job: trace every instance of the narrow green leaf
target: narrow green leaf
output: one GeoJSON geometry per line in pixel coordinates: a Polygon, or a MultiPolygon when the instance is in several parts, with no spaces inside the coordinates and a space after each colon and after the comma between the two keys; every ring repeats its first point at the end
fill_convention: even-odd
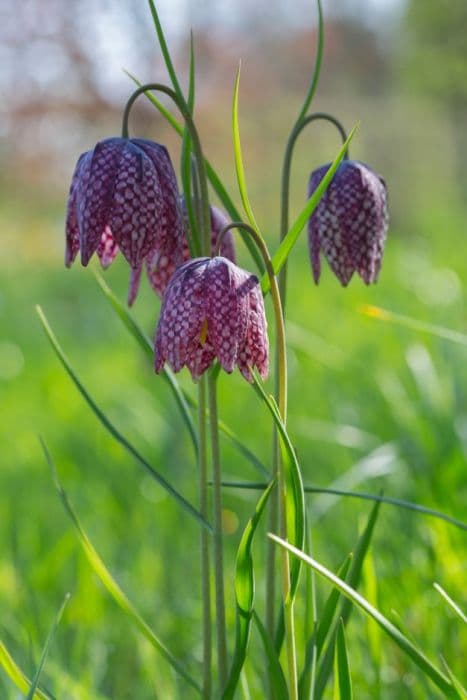
{"type": "MultiPolygon", "coordinates": [[[[385,496],[345,490],[341,489],[321,487],[316,487],[305,484],[304,492],[355,498],[375,502],[382,503],[402,508],[440,519],[462,530],[467,530],[467,524],[462,521],[447,515],[441,512],[416,503],[385,496]]],[[[223,481],[222,486],[226,488],[235,488],[257,490],[263,490],[266,486],[265,482],[255,482],[223,481]]]]}
{"type": "MultiPolygon", "coordinates": [[[[310,667],[315,647],[317,656],[320,656],[331,627],[341,595],[339,591],[333,588],[330,593],[326,601],[321,614],[315,631],[307,642],[306,649],[305,664],[299,680],[299,696],[308,698],[311,695],[304,690],[308,687],[308,677],[310,674],[310,667]]],[[[345,581],[352,559],[352,552],[344,560],[337,572],[337,576],[345,581]]]]}
{"type": "MultiPolygon", "coordinates": [[[[300,234],[331,181],[337,169],[342,161],[352,139],[359,125],[355,125],[344,144],[341,148],[324,177],[317,188],[309,199],[282,241],[272,258],[273,272],[277,275],[280,271],[297,240],[300,234]]],[[[261,287],[264,294],[268,292],[270,288],[269,277],[264,273],[261,282],[261,287]]]]}
{"type": "Polygon", "coordinates": [[[273,694],[275,700],[289,700],[287,684],[280,662],[279,658],[274,645],[265,627],[256,613],[257,612],[253,612],[253,618],[260,635],[268,662],[268,671],[271,681],[271,687],[273,694]]]}
{"type": "Polygon", "coordinates": [[[458,697],[449,679],[431,663],[429,659],[416,647],[385,617],[355,590],[345,582],[340,579],[324,566],[289,543],[270,533],[268,536],[313,569],[334,586],[353,604],[359,607],[376,621],[383,630],[417,666],[448,698],[458,697]]]}
{"type": "Polygon", "coordinates": [[[30,688],[26,698],[26,700],[34,700],[35,694],[38,687],[39,680],[48,654],[51,642],[55,634],[66,606],[70,598],[69,592],[65,597],[63,602],[56,616],[45,642],[39,663],[30,688]]]}
{"type": "MultiPolygon", "coordinates": [[[[24,696],[26,695],[31,687],[31,683],[27,677],[16,663],[4,644],[2,640],[0,640],[0,665],[4,670],[6,674],[24,696]]],[[[36,700],[52,700],[52,696],[40,689],[36,688],[32,697],[36,700]]]]}
{"type": "Polygon", "coordinates": [[[234,87],[232,113],[232,125],[235,163],[237,178],[240,194],[245,212],[249,222],[256,231],[259,231],[249,200],[246,184],[241,147],[238,116],[238,101],[240,72],[241,68],[239,64],[236,76],[234,87]]]}
{"type": "Polygon", "coordinates": [[[459,605],[457,605],[447,593],[439,584],[435,582],[433,586],[438,593],[442,596],[449,606],[460,619],[465,623],[467,623],[467,617],[461,609],[459,605]]]}
{"type": "MultiPolygon", "coordinates": [[[[303,548],[305,533],[305,504],[303,486],[300,467],[292,443],[282,420],[276,403],[273,397],[266,394],[259,379],[253,374],[254,381],[253,385],[257,393],[269,409],[277,428],[286,485],[286,512],[287,534],[289,541],[303,548]]],[[[289,600],[293,600],[298,586],[300,567],[293,562],[291,566],[289,600]]]]}
{"type": "MultiPolygon", "coordinates": [[[[206,174],[210,183],[229,215],[232,221],[241,221],[242,217],[216,171],[209,161],[205,159],[206,174]]],[[[182,124],[169,112],[158,98],[149,90],[144,93],[147,98],[180,136],[183,136],[184,128],[182,124]]],[[[252,239],[246,232],[240,229],[239,233],[253,260],[261,275],[265,268],[263,259],[252,239]]],[[[125,71],[126,73],[135,84],[140,87],[143,83],[129,72],[125,71]]]]}
{"type": "MultiPolygon", "coordinates": [[[[378,583],[372,553],[368,552],[365,558],[362,571],[363,577],[363,592],[365,597],[370,603],[376,607],[378,606],[378,583]]],[[[375,674],[377,685],[379,691],[381,661],[382,657],[381,638],[381,632],[379,628],[372,619],[367,619],[367,628],[368,644],[375,674]]]]}
{"type": "Polygon", "coordinates": [[[149,0],[149,4],[157,35],[159,43],[170,78],[174,89],[180,99],[185,103],[185,99],[173,65],[168,47],[156,8],[154,0],[149,0]]]}
{"type": "MultiPolygon", "coordinates": [[[[347,579],[350,586],[355,589],[359,586],[363,564],[369,549],[379,512],[380,508],[380,503],[376,502],[371,511],[364,529],[357,542],[352,558],[347,579]]],[[[329,641],[325,651],[320,661],[317,681],[316,686],[316,700],[320,699],[328,682],[332,669],[335,638],[338,626],[334,625],[329,635],[329,641]]],[[[347,599],[342,600],[339,613],[345,624],[347,623],[352,611],[352,603],[347,599]]]]}
{"type": "Polygon", "coordinates": [[[306,95],[302,108],[297,120],[297,123],[304,118],[309,108],[317,88],[321,68],[324,45],[324,21],[322,9],[321,0],[317,0],[318,18],[318,24],[317,45],[313,72],[309,88],[306,95]]]}
{"type": "Polygon", "coordinates": [[[362,305],[357,308],[359,312],[371,318],[394,323],[407,328],[424,333],[459,344],[467,346],[467,335],[445,327],[425,322],[372,305],[362,305]]]}
{"type": "MultiPolygon", "coordinates": [[[[151,361],[153,360],[153,345],[148,337],[133,318],[126,306],[119,301],[100,274],[95,273],[96,279],[104,294],[123,323],[151,361]]],[[[166,366],[161,374],[169,385],[179,408],[183,419],[189,431],[197,455],[198,443],[197,435],[189,408],[197,409],[197,401],[181,388],[172,371],[166,366]]],[[[246,459],[263,475],[267,477],[270,473],[263,464],[223,421],[219,421],[219,430],[246,459]]],[[[264,484],[262,491],[266,488],[266,484],[264,484]]]]}
{"type": "Polygon", "coordinates": [[[175,657],[159,639],[139,614],[118,584],[114,579],[97,552],[83,528],[77,516],[59,479],[58,474],[50,453],[42,438],[41,441],[46,459],[53,475],[54,482],[66,512],[70,518],[77,533],[79,541],[93,570],[116,603],[149,642],[184,680],[201,694],[202,690],[198,683],[192,678],[186,670],[186,666],[175,657]]]}
{"type": "Polygon", "coordinates": [[[247,524],[242,536],[237,552],[235,578],[236,612],[236,638],[234,654],[228,680],[222,695],[222,700],[231,700],[234,696],[246,656],[250,635],[255,593],[254,569],[253,565],[252,548],[253,538],[265,507],[266,503],[275,484],[273,479],[260,498],[253,514],[247,524]]]}
{"type": "Polygon", "coordinates": [[[451,669],[442,655],[441,656],[441,660],[443,664],[457,694],[458,700],[467,700],[467,691],[462,684],[454,674],[451,669]]]}
{"type": "Polygon", "coordinates": [[[345,637],[344,624],[341,617],[338,624],[336,639],[335,660],[334,689],[334,700],[353,700],[352,684],[351,680],[349,663],[345,637]]]}
{"type": "MultiPolygon", "coordinates": [[[[318,624],[316,587],[316,579],[315,572],[309,567],[305,567],[305,608],[303,618],[303,639],[305,646],[305,650],[303,668],[298,681],[299,698],[313,698],[316,679],[318,652],[316,641],[316,635],[318,624]]],[[[307,512],[307,522],[305,530],[305,552],[313,554],[312,546],[311,529],[308,522],[308,510],[307,512]]]]}
{"type": "Polygon", "coordinates": [[[211,532],[212,528],[195,508],[157,471],[115,427],[100,408],[97,405],[79,379],[66,356],[52,330],[41,308],[37,305],[36,309],[41,322],[50,343],[62,365],[93,412],[102,424],[117,442],[121,444],[149,473],[184,509],[202,525],[211,532]]]}

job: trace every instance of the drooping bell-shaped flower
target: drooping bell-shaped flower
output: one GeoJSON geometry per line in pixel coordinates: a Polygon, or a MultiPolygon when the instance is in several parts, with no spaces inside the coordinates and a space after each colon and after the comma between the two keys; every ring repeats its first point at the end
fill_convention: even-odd
{"type": "Polygon", "coordinates": [[[104,267],[108,267],[120,249],[132,269],[129,296],[129,304],[136,296],[142,266],[145,259],[167,246],[169,239],[173,248],[172,257],[180,263],[183,259],[183,222],[178,200],[178,189],[175,173],[165,146],[144,139],[115,137],[100,141],[93,150],[85,153],[79,159],[73,176],[68,203],[66,226],[66,243],[65,264],[70,266],[80,250],[82,264],[86,266],[95,251],[104,267]]]}
{"type": "MultiPolygon", "coordinates": [[[[151,285],[158,295],[162,297],[169,281],[180,261],[176,252],[177,242],[168,239],[165,248],[157,250],[152,257],[148,258],[146,262],[148,277],[151,285]]],[[[211,253],[215,253],[220,233],[229,222],[224,213],[218,208],[211,205],[210,209],[211,223],[211,253]]],[[[184,197],[180,196],[179,202],[183,217],[184,230],[182,255],[184,261],[188,261],[191,257],[188,241],[189,230],[189,224],[184,197]]],[[[235,249],[232,235],[230,231],[223,238],[219,254],[235,263],[236,260],[235,249]]]]}
{"type": "Polygon", "coordinates": [[[262,294],[257,277],[243,270],[227,259],[221,256],[212,258],[200,258],[192,259],[176,269],[168,284],[163,300],[155,341],[155,370],[160,372],[166,361],[176,373],[187,366],[195,380],[199,378],[213,362],[217,358],[223,369],[230,374],[237,365],[247,381],[252,381],[251,369],[255,366],[264,379],[268,373],[268,348],[267,325],[262,294]]]}
{"type": "MultiPolygon", "coordinates": [[[[387,192],[384,180],[366,165],[357,161],[344,160],[340,165],[318,205],[310,218],[308,227],[310,256],[314,280],[318,284],[321,268],[320,253],[323,253],[333,271],[344,286],[348,284],[355,270],[366,284],[376,282],[381,266],[388,225],[387,192]]],[[[311,174],[309,186],[309,197],[314,192],[331,165],[326,163],[311,174]]]]}

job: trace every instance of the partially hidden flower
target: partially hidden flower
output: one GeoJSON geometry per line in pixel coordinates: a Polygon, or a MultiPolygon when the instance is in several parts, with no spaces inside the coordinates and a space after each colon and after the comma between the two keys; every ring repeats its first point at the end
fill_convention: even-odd
{"type": "MultiPolygon", "coordinates": [[[[357,161],[344,160],[340,165],[318,205],[310,218],[308,227],[310,256],[314,280],[318,283],[321,270],[320,253],[323,253],[333,271],[344,286],[348,284],[355,270],[366,284],[376,282],[381,266],[388,225],[387,192],[384,180],[366,165],[357,161]]],[[[315,191],[331,165],[327,164],[314,171],[311,175],[309,185],[309,197],[315,191]]]]}
{"type": "Polygon", "coordinates": [[[218,256],[213,258],[196,258],[185,263],[176,270],[170,280],[164,295],[155,341],[155,370],[160,372],[166,361],[176,373],[186,366],[196,380],[206,371],[216,358],[224,370],[230,374],[237,365],[247,381],[252,381],[251,369],[256,367],[261,377],[266,378],[268,371],[268,345],[267,326],[261,289],[257,277],[242,269],[226,258],[218,256]]]}
{"type": "Polygon", "coordinates": [[[145,260],[159,250],[172,246],[172,259],[180,264],[183,260],[183,222],[178,200],[179,195],[176,177],[167,149],[161,145],[144,139],[115,137],[100,141],[94,149],[81,155],[74,172],[69,195],[66,224],[66,242],[65,265],[70,266],[80,251],[82,264],[86,266],[96,251],[103,267],[109,266],[120,249],[132,269],[129,294],[129,304],[133,302],[137,293],[142,266],[145,260]]]}
{"type": "MultiPolygon", "coordinates": [[[[180,262],[177,252],[177,242],[172,240],[168,239],[164,248],[159,249],[147,259],[146,263],[149,282],[158,295],[162,297],[169,281],[180,262]]],[[[215,206],[210,206],[211,244],[211,254],[216,251],[220,233],[229,222],[224,213],[215,206]]],[[[188,261],[191,257],[188,241],[188,237],[190,230],[185,201],[182,195],[179,201],[183,217],[184,233],[183,239],[182,254],[183,261],[188,261]]],[[[223,238],[220,249],[220,255],[236,263],[235,249],[232,235],[230,231],[223,238]]]]}

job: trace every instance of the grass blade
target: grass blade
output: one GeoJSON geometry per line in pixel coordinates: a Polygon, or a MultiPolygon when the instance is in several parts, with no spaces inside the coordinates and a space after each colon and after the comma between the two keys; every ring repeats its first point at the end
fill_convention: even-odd
{"type": "Polygon", "coordinates": [[[121,444],[149,473],[178,503],[184,510],[197,520],[199,524],[211,531],[211,527],[196,509],[158,472],[114,426],[92,398],[77,376],[64,352],[58,342],[41,308],[37,305],[36,309],[45,332],[58,358],[79,391],[91,409],[102,424],[117,442],[121,444]]]}
{"type": "Polygon", "coordinates": [[[352,684],[351,680],[349,663],[345,637],[344,624],[341,617],[338,626],[336,638],[335,659],[334,688],[334,700],[353,700],[352,684]]]}
{"type": "Polygon", "coordinates": [[[28,693],[25,700],[34,700],[40,677],[49,651],[50,645],[55,634],[66,606],[70,598],[70,594],[67,593],[46,639],[38,666],[28,693]]]}
{"type": "Polygon", "coordinates": [[[256,231],[259,231],[250,203],[247,191],[243,162],[240,138],[238,115],[238,101],[240,74],[241,68],[239,64],[236,76],[234,87],[232,111],[232,125],[235,165],[238,185],[243,206],[249,222],[256,231]]]}
{"type": "Polygon", "coordinates": [[[118,584],[112,576],[92,544],[73,509],[66,493],[59,479],[56,468],[49,451],[43,440],[41,440],[42,447],[48,464],[51,470],[56,487],[66,512],[73,524],[78,536],[79,541],[93,570],[116,603],[123,611],[137,628],[150,643],[183,679],[201,694],[201,687],[187,672],[184,664],[177,660],[162,642],[158,638],[150,627],[139,614],[118,584]]]}
{"type": "Polygon", "coordinates": [[[382,629],[417,666],[438,688],[447,698],[458,698],[457,693],[449,679],[431,663],[427,657],[385,617],[355,590],[345,582],[340,579],[324,566],[289,543],[270,533],[268,536],[303,562],[314,569],[317,573],[328,581],[335,587],[353,604],[359,607],[368,615],[373,618],[382,629]]]}
{"type": "Polygon", "coordinates": [[[156,8],[154,0],[149,0],[149,5],[157,35],[159,43],[168,72],[174,89],[180,99],[185,103],[185,99],[173,65],[168,47],[156,8]]]}
{"type": "Polygon", "coordinates": [[[458,695],[459,700],[467,700],[467,691],[458,679],[454,674],[449,666],[443,656],[441,656],[441,660],[452,683],[458,695]]]}
{"type": "MultiPolygon", "coordinates": [[[[336,496],[348,497],[391,505],[413,511],[421,514],[440,519],[462,530],[467,531],[467,524],[460,520],[436,510],[416,503],[381,495],[350,491],[342,489],[322,487],[316,487],[309,485],[304,485],[304,492],[336,496]]],[[[255,490],[262,490],[266,487],[266,482],[251,482],[229,481],[223,481],[222,486],[226,488],[235,488],[255,490]]]]}
{"type": "Polygon", "coordinates": [[[452,599],[447,593],[439,584],[435,582],[433,586],[437,591],[444,599],[455,613],[463,622],[467,624],[467,617],[460,608],[452,599]]]}
{"type": "Polygon", "coordinates": [[[266,629],[257,614],[253,611],[253,618],[258,629],[268,661],[268,671],[271,681],[271,687],[273,694],[275,700],[288,700],[288,692],[287,683],[274,645],[268,634],[266,629]]]}
{"type": "MultiPolygon", "coordinates": [[[[321,653],[330,630],[337,608],[341,596],[339,591],[333,588],[330,593],[326,601],[315,632],[313,634],[307,642],[304,668],[299,680],[299,693],[300,697],[310,697],[305,691],[309,684],[310,667],[315,647],[318,658],[321,653]]],[[[352,559],[352,554],[349,554],[342,563],[337,572],[337,576],[345,581],[352,559]]]]}
{"type": "MultiPolygon", "coordinates": [[[[254,381],[254,388],[269,410],[277,427],[286,484],[286,510],[287,538],[303,549],[305,533],[305,506],[303,486],[300,468],[294,448],[281,418],[279,410],[273,397],[266,394],[259,379],[253,373],[254,381]]],[[[285,601],[285,604],[294,599],[299,579],[300,565],[291,564],[289,601],[285,601]]]]}
{"type": "MultiPolygon", "coordinates": [[[[341,148],[324,177],[317,188],[309,199],[282,241],[272,258],[273,272],[277,275],[286,261],[301,232],[312,214],[333,177],[342,160],[359,125],[355,125],[344,144],[341,148]]],[[[269,291],[270,285],[268,276],[264,274],[261,280],[261,287],[264,294],[269,291]]]]}
{"type": "MultiPolygon", "coordinates": [[[[0,640],[0,665],[4,670],[6,674],[24,696],[31,687],[31,683],[27,677],[16,663],[4,644],[2,640],[0,640]]],[[[36,688],[33,695],[33,700],[53,700],[51,695],[40,689],[36,688]]]]}
{"type": "Polygon", "coordinates": [[[234,696],[246,656],[250,635],[255,593],[254,571],[252,553],[252,545],[255,532],[270,494],[276,483],[272,481],[261,496],[256,506],[254,513],[248,522],[243,534],[237,551],[235,579],[236,610],[236,638],[234,655],[227,683],[222,695],[222,700],[231,700],[234,696]]]}
{"type": "Polygon", "coordinates": [[[391,322],[404,327],[459,344],[467,346],[467,335],[445,327],[425,322],[372,305],[361,305],[358,309],[359,312],[369,317],[384,321],[391,322]]]}

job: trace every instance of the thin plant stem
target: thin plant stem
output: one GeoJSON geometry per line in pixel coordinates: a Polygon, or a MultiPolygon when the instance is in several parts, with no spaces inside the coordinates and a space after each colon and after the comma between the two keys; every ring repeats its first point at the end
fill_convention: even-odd
{"type": "Polygon", "coordinates": [[[217,380],[211,370],[208,375],[208,387],[211,442],[211,455],[213,471],[213,499],[214,511],[213,516],[214,538],[214,562],[215,584],[216,618],[217,646],[218,674],[220,692],[224,689],[228,677],[225,610],[224,587],[223,546],[221,466],[218,427],[217,392],[217,380]]]}
{"type": "MultiPolygon", "coordinates": [[[[223,238],[230,229],[236,228],[245,230],[252,236],[262,255],[270,282],[270,289],[274,312],[276,326],[278,394],[278,405],[281,418],[285,426],[287,413],[287,364],[285,328],[281,300],[277,278],[274,273],[271,258],[265,242],[260,233],[251,226],[242,222],[234,222],[223,228],[219,236],[217,247],[219,250],[223,238]]],[[[284,615],[286,635],[287,661],[289,680],[289,688],[290,700],[298,700],[297,660],[295,639],[294,618],[294,601],[291,595],[290,570],[289,556],[283,557],[284,548],[282,548],[281,565],[281,574],[284,605],[284,615]]],[[[281,459],[278,454],[277,467],[278,491],[278,518],[283,538],[287,540],[286,503],[286,490],[285,477],[281,459]]],[[[271,602],[267,603],[271,607],[271,602]]]]}
{"type": "MultiPolygon", "coordinates": [[[[210,540],[208,533],[202,528],[201,533],[201,573],[202,607],[203,653],[203,696],[206,700],[210,700],[212,693],[212,679],[211,675],[212,657],[211,603],[210,580],[210,558],[209,554],[210,540]]],[[[199,471],[199,509],[204,518],[208,519],[208,485],[207,462],[206,409],[206,379],[201,377],[198,387],[198,425],[199,447],[198,455],[199,471]]]]}

